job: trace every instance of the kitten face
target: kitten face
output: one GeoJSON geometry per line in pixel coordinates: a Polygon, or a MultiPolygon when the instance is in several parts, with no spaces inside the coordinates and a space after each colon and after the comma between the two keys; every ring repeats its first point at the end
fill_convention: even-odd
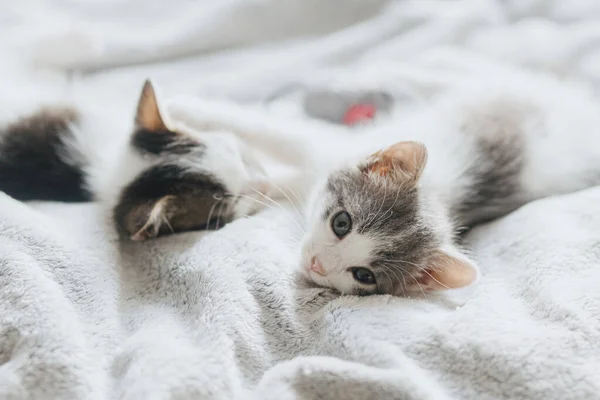
{"type": "Polygon", "coordinates": [[[230,132],[217,132],[173,131],[168,128],[159,110],[157,100],[151,84],[147,81],[142,93],[136,119],[135,130],[131,138],[126,167],[136,169],[127,173],[134,177],[123,183],[113,214],[116,225],[121,234],[134,240],[143,240],[170,233],[200,229],[216,229],[238,217],[250,214],[257,211],[259,203],[252,201],[264,188],[266,180],[261,166],[248,148],[230,132]]]}
{"type": "Polygon", "coordinates": [[[435,206],[429,203],[420,190],[418,181],[426,162],[426,152],[424,146],[410,142],[403,142],[373,156],[363,164],[331,174],[320,190],[314,192],[309,207],[308,230],[302,245],[301,262],[304,273],[317,284],[334,288],[343,293],[358,294],[370,294],[377,293],[398,295],[417,290],[435,290],[460,287],[470,283],[476,278],[476,267],[452,245],[452,232],[442,215],[436,216],[435,206]]]}

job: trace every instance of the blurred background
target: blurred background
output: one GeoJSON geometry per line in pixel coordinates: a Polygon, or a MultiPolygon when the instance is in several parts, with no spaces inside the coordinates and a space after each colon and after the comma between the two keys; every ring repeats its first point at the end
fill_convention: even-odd
{"type": "Polygon", "coordinates": [[[15,87],[15,82],[31,85],[41,82],[72,88],[84,86],[107,92],[136,95],[144,78],[152,77],[170,91],[229,98],[245,102],[263,103],[315,87],[335,90],[382,89],[392,92],[398,83],[390,72],[405,65],[418,69],[433,65],[437,67],[484,69],[486,64],[516,66],[542,71],[596,86],[600,81],[600,0],[231,0],[174,0],[155,2],[140,0],[84,0],[12,1],[0,1],[0,81],[15,87]]]}

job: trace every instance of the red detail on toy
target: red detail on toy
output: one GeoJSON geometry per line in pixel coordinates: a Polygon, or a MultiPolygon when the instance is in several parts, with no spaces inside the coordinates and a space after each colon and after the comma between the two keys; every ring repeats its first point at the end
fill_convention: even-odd
{"type": "Polygon", "coordinates": [[[344,124],[349,125],[353,125],[364,121],[369,120],[374,118],[376,114],[376,108],[371,104],[357,104],[350,107],[344,116],[343,120],[344,124]]]}

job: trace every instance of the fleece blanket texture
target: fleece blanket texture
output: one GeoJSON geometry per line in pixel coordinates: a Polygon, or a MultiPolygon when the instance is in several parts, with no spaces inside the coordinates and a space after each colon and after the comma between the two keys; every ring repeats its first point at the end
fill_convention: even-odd
{"type": "MultiPolygon", "coordinates": [[[[466,239],[484,275],[467,302],[456,307],[427,298],[363,297],[341,296],[332,290],[307,286],[297,276],[295,266],[296,226],[285,211],[274,209],[234,222],[215,233],[193,232],[142,243],[120,243],[96,204],[22,203],[0,193],[0,399],[340,399],[600,399],[600,187],[583,191],[533,202],[503,218],[473,230],[466,239]]],[[[294,84],[344,89],[394,88],[394,82],[359,78],[373,64],[397,65],[460,64],[475,68],[485,63],[544,71],[595,86],[600,83],[600,2],[592,0],[333,1],[289,0],[170,1],[158,4],[135,0],[106,2],[40,1],[2,2],[0,14],[2,80],[27,77],[26,83],[51,82],[68,90],[101,88],[112,95],[137,91],[143,78],[153,76],[168,90],[223,97],[259,105],[275,92],[294,84]]],[[[291,96],[274,109],[303,118],[299,100],[291,96]]]]}

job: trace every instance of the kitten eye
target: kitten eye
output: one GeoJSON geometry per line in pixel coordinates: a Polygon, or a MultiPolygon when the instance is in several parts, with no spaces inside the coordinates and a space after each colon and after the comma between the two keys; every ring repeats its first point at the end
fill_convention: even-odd
{"type": "Polygon", "coordinates": [[[332,229],[335,235],[340,239],[346,236],[350,231],[352,227],[352,220],[349,214],[345,211],[341,211],[334,216],[332,220],[332,229]]]}
{"type": "Polygon", "coordinates": [[[363,284],[365,284],[372,285],[376,283],[375,277],[373,273],[373,272],[366,268],[360,267],[356,267],[352,268],[349,269],[352,273],[354,279],[359,282],[363,284]]]}

